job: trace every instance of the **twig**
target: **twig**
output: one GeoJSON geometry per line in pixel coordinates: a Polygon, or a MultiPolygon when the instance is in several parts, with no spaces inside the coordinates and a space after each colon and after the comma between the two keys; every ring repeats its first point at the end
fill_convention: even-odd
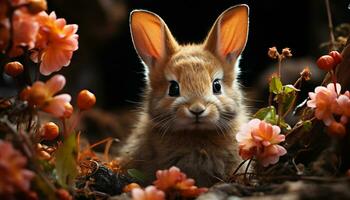
{"type": "Polygon", "coordinates": [[[330,7],[329,0],[325,0],[326,8],[327,10],[328,24],[330,37],[329,50],[330,51],[334,50],[335,44],[335,40],[333,28],[332,16],[330,7]]]}

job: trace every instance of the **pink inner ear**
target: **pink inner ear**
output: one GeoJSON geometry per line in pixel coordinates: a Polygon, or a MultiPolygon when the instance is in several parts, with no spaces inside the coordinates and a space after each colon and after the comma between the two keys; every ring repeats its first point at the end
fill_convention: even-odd
{"type": "Polygon", "coordinates": [[[134,43],[138,52],[142,57],[145,56],[152,57],[157,59],[161,57],[163,50],[164,45],[163,43],[164,39],[164,35],[163,30],[164,28],[161,22],[157,17],[150,14],[146,12],[133,13],[131,24],[134,43]]]}
{"type": "Polygon", "coordinates": [[[225,57],[230,55],[234,55],[238,56],[243,50],[246,42],[247,36],[248,21],[248,17],[246,8],[242,7],[243,8],[236,8],[231,10],[224,14],[219,22],[219,40],[218,47],[220,55],[225,57]]]}

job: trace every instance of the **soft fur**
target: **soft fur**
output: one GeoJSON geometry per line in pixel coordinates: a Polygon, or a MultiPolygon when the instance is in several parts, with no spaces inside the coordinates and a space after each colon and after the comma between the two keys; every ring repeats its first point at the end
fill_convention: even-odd
{"type": "Polygon", "coordinates": [[[248,8],[245,4],[230,8],[221,14],[215,23],[203,44],[195,45],[179,45],[161,18],[153,13],[146,11],[133,11],[130,18],[131,31],[135,47],[146,67],[148,81],[143,110],[140,114],[140,118],[134,131],[121,151],[123,158],[124,167],[138,169],[150,177],[150,181],[154,180],[156,170],[177,166],[190,177],[195,179],[199,186],[209,186],[228,177],[242,160],[238,154],[238,148],[235,138],[235,134],[240,125],[246,121],[247,113],[243,101],[240,87],[236,80],[236,73],[234,67],[239,56],[243,50],[247,39],[248,25],[248,8]],[[178,81],[180,88],[180,96],[172,97],[168,95],[169,81],[178,81]],[[215,79],[220,79],[222,94],[214,94],[212,84],[215,79]],[[204,109],[197,122],[190,110],[192,109],[204,109]]]}

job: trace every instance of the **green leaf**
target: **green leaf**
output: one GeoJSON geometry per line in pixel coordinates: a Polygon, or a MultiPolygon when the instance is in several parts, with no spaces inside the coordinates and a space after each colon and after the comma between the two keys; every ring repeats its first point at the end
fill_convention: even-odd
{"type": "Polygon", "coordinates": [[[281,94],[283,91],[283,86],[281,81],[279,77],[272,77],[272,78],[269,85],[269,91],[275,94],[281,94]]]}
{"type": "Polygon", "coordinates": [[[305,120],[304,122],[303,120],[303,124],[302,131],[303,129],[306,133],[307,132],[311,131],[312,127],[312,122],[309,120],[305,120]]]}
{"type": "Polygon", "coordinates": [[[290,131],[291,130],[291,126],[287,123],[284,121],[285,120],[281,118],[280,123],[281,124],[279,124],[281,128],[287,130],[285,131],[290,131]]]}
{"type": "Polygon", "coordinates": [[[63,143],[58,149],[56,155],[56,172],[59,184],[60,184],[64,187],[66,187],[73,186],[75,178],[77,175],[77,165],[76,160],[77,156],[76,147],[76,134],[72,133],[65,139],[63,143]]]}
{"type": "Polygon", "coordinates": [[[127,172],[131,177],[141,182],[145,182],[146,179],[147,181],[147,177],[140,171],[136,169],[128,169],[127,172]]]}
{"type": "Polygon", "coordinates": [[[288,94],[292,92],[294,92],[301,91],[293,86],[294,85],[289,84],[284,86],[283,87],[283,92],[284,94],[288,94]]]}
{"type": "Polygon", "coordinates": [[[254,118],[259,118],[257,119],[263,120],[272,124],[276,124],[277,120],[276,114],[276,110],[274,106],[270,106],[268,107],[262,108],[259,110],[254,114],[254,118]]]}

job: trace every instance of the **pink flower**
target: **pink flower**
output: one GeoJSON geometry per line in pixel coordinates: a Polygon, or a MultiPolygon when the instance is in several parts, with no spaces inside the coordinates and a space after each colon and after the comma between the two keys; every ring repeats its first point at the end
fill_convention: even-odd
{"type": "Polygon", "coordinates": [[[340,84],[336,83],[337,91],[336,93],[334,85],[333,83],[329,83],[326,87],[320,86],[315,88],[315,92],[309,92],[309,96],[311,100],[307,101],[307,106],[311,108],[315,108],[315,115],[317,119],[321,120],[328,126],[330,125],[333,120],[334,122],[333,112],[338,110],[337,99],[338,96],[341,90],[341,88],[340,84]]]}
{"type": "Polygon", "coordinates": [[[35,174],[32,171],[25,169],[27,163],[27,159],[20,152],[13,148],[11,143],[0,140],[0,147],[1,151],[0,156],[0,196],[6,196],[8,197],[15,194],[17,190],[18,191],[25,192],[29,192],[30,188],[30,183],[35,174]]]}
{"type": "Polygon", "coordinates": [[[139,188],[134,188],[131,193],[132,195],[132,199],[135,200],[165,200],[165,195],[163,191],[157,189],[156,187],[152,186],[148,186],[143,190],[139,188]]]}
{"type": "Polygon", "coordinates": [[[168,170],[158,170],[156,173],[157,180],[153,182],[155,183],[154,184],[157,188],[166,192],[175,191],[177,191],[181,196],[186,197],[196,197],[201,194],[205,192],[207,192],[207,188],[199,188],[193,184],[196,182],[192,179],[187,178],[186,174],[182,173],[179,168],[173,166],[168,170]]]}
{"type": "Polygon", "coordinates": [[[14,29],[13,36],[13,46],[10,52],[10,56],[13,57],[19,56],[24,53],[23,48],[24,47],[28,47],[26,48],[30,49],[34,48],[36,40],[36,37],[39,30],[39,24],[36,19],[36,17],[28,12],[27,8],[23,7],[25,8],[18,9],[14,12],[13,19],[13,31],[14,29]]]}
{"type": "Polygon", "coordinates": [[[350,117],[350,95],[349,91],[346,91],[345,93],[339,96],[336,100],[337,104],[336,104],[335,108],[333,108],[335,114],[341,115],[340,121],[342,122],[340,123],[346,124],[348,121],[348,117],[350,117]]]}
{"type": "Polygon", "coordinates": [[[39,34],[37,35],[37,39],[36,48],[40,50],[35,52],[32,55],[32,60],[35,62],[41,62],[40,67],[40,72],[44,75],[49,75],[53,72],[59,71],[63,66],[68,66],[72,57],[74,51],[78,49],[78,35],[76,34],[78,26],[74,24],[70,25],[66,25],[65,19],[61,18],[57,18],[55,12],[53,12],[49,15],[44,11],[38,14],[38,20],[40,24],[39,34]]]}
{"type": "Polygon", "coordinates": [[[57,117],[64,117],[66,113],[69,106],[68,105],[72,97],[68,94],[62,94],[55,96],[54,95],[63,89],[66,81],[63,75],[55,75],[45,83],[39,81],[35,82],[32,86],[26,89],[21,93],[27,93],[22,95],[22,100],[28,100],[29,105],[38,107],[40,109],[57,117]]]}
{"type": "Polygon", "coordinates": [[[244,159],[250,159],[255,156],[259,163],[265,167],[271,164],[274,164],[278,162],[279,158],[287,153],[286,149],[278,144],[285,140],[285,136],[279,133],[281,132],[279,127],[257,119],[253,119],[246,124],[242,126],[241,130],[237,133],[236,138],[239,144],[239,155],[244,159]]]}

